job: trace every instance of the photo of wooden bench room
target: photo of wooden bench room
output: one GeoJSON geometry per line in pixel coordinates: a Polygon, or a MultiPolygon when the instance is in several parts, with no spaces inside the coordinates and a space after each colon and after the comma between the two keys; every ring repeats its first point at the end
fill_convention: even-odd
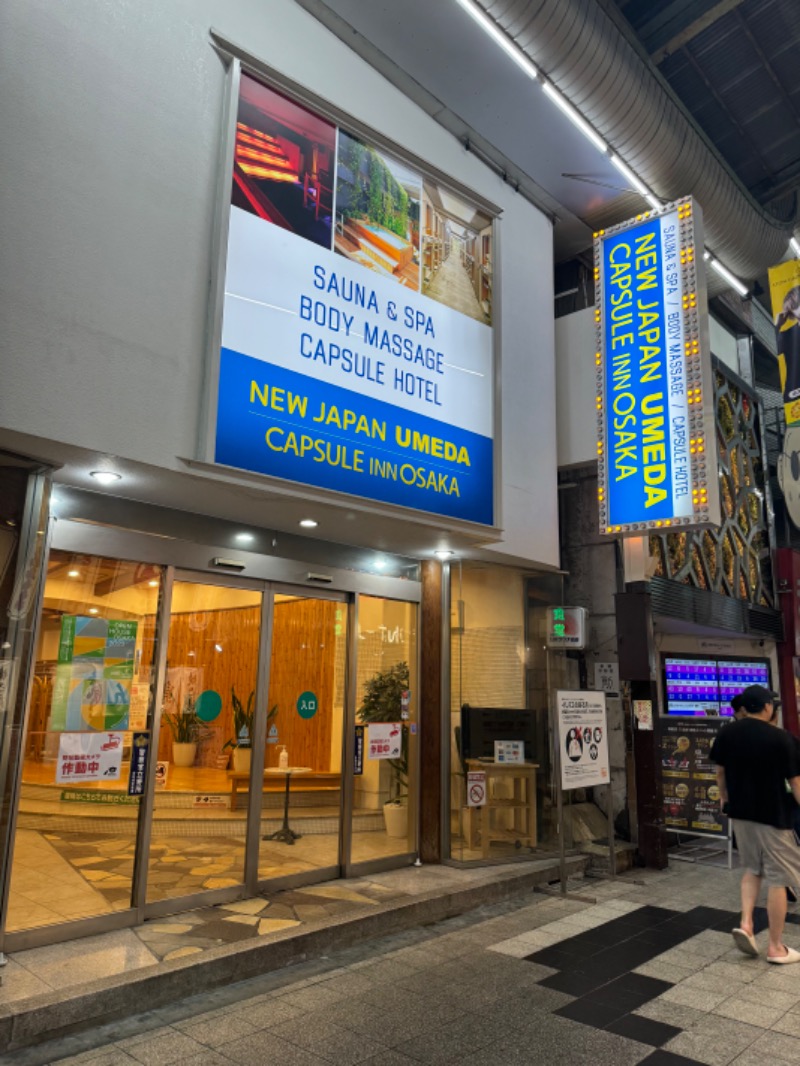
{"type": "Polygon", "coordinates": [[[367,145],[340,129],[337,162],[335,251],[353,261],[416,291],[420,285],[420,236],[419,225],[422,184],[421,176],[385,153],[367,145]]]}
{"type": "Polygon", "coordinates": [[[423,186],[422,221],[422,293],[480,322],[491,324],[492,317],[492,223],[489,218],[444,187],[426,179],[423,186]]]}
{"type": "Polygon", "coordinates": [[[336,133],[333,125],[243,73],[241,83],[236,132],[232,193],[232,204],[330,250],[333,207],[333,175],[336,133]]]}

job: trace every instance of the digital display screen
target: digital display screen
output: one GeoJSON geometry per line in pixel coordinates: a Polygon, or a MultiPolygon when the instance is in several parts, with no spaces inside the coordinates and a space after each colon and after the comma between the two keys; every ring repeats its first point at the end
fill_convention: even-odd
{"type": "Polygon", "coordinates": [[[697,717],[729,717],[733,715],[731,700],[746,687],[755,683],[770,688],[769,664],[765,661],[691,659],[683,657],[673,657],[664,659],[666,690],[666,714],[672,716],[697,717]]]}

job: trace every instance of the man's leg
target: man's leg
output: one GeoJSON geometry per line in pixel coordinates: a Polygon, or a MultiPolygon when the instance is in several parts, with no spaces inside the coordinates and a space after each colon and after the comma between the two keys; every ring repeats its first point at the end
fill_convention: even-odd
{"type": "Polygon", "coordinates": [[[783,943],[782,938],[787,910],[786,888],[779,886],[768,887],[767,902],[767,908],[769,928],[769,938],[768,957],[779,957],[787,954],[787,950],[783,943]]]}
{"type": "MultiPolygon", "coordinates": [[[[741,900],[742,906],[740,927],[749,934],[753,935],[753,913],[760,891],[762,879],[747,869],[742,877],[741,886],[741,900]]],[[[786,900],[784,891],[783,908],[783,914],[785,920],[786,906],[786,900]]],[[[770,917],[770,933],[772,929],[772,921],[770,917]]],[[[770,896],[776,890],[770,889],[770,896]]],[[[780,944],[780,933],[778,941],[780,944]]],[[[783,927],[781,922],[781,932],[783,927]]]]}

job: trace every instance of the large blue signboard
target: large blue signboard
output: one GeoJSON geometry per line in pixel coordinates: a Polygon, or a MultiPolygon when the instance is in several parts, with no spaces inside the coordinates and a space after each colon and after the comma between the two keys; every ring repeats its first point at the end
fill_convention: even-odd
{"type": "Polygon", "coordinates": [[[702,261],[695,263],[699,221],[692,200],[686,200],[596,235],[598,431],[599,501],[601,532],[638,534],[652,528],[719,524],[719,511],[713,402],[702,261]]]}
{"type": "Polygon", "coordinates": [[[229,223],[214,445],[214,462],[303,484],[491,526],[494,519],[492,268],[493,222],[488,216],[383,150],[365,143],[245,74],[241,80],[229,223]]]}

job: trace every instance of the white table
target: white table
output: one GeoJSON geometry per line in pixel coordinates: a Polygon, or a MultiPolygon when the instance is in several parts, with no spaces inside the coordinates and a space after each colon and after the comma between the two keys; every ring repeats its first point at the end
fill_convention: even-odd
{"type": "Polygon", "coordinates": [[[290,784],[292,775],[312,772],[311,768],[305,767],[294,767],[280,768],[274,767],[265,769],[264,773],[274,775],[285,775],[285,783],[284,812],[283,824],[280,829],[266,836],[264,840],[276,840],[292,845],[302,836],[290,828],[288,820],[289,806],[290,784]]]}

